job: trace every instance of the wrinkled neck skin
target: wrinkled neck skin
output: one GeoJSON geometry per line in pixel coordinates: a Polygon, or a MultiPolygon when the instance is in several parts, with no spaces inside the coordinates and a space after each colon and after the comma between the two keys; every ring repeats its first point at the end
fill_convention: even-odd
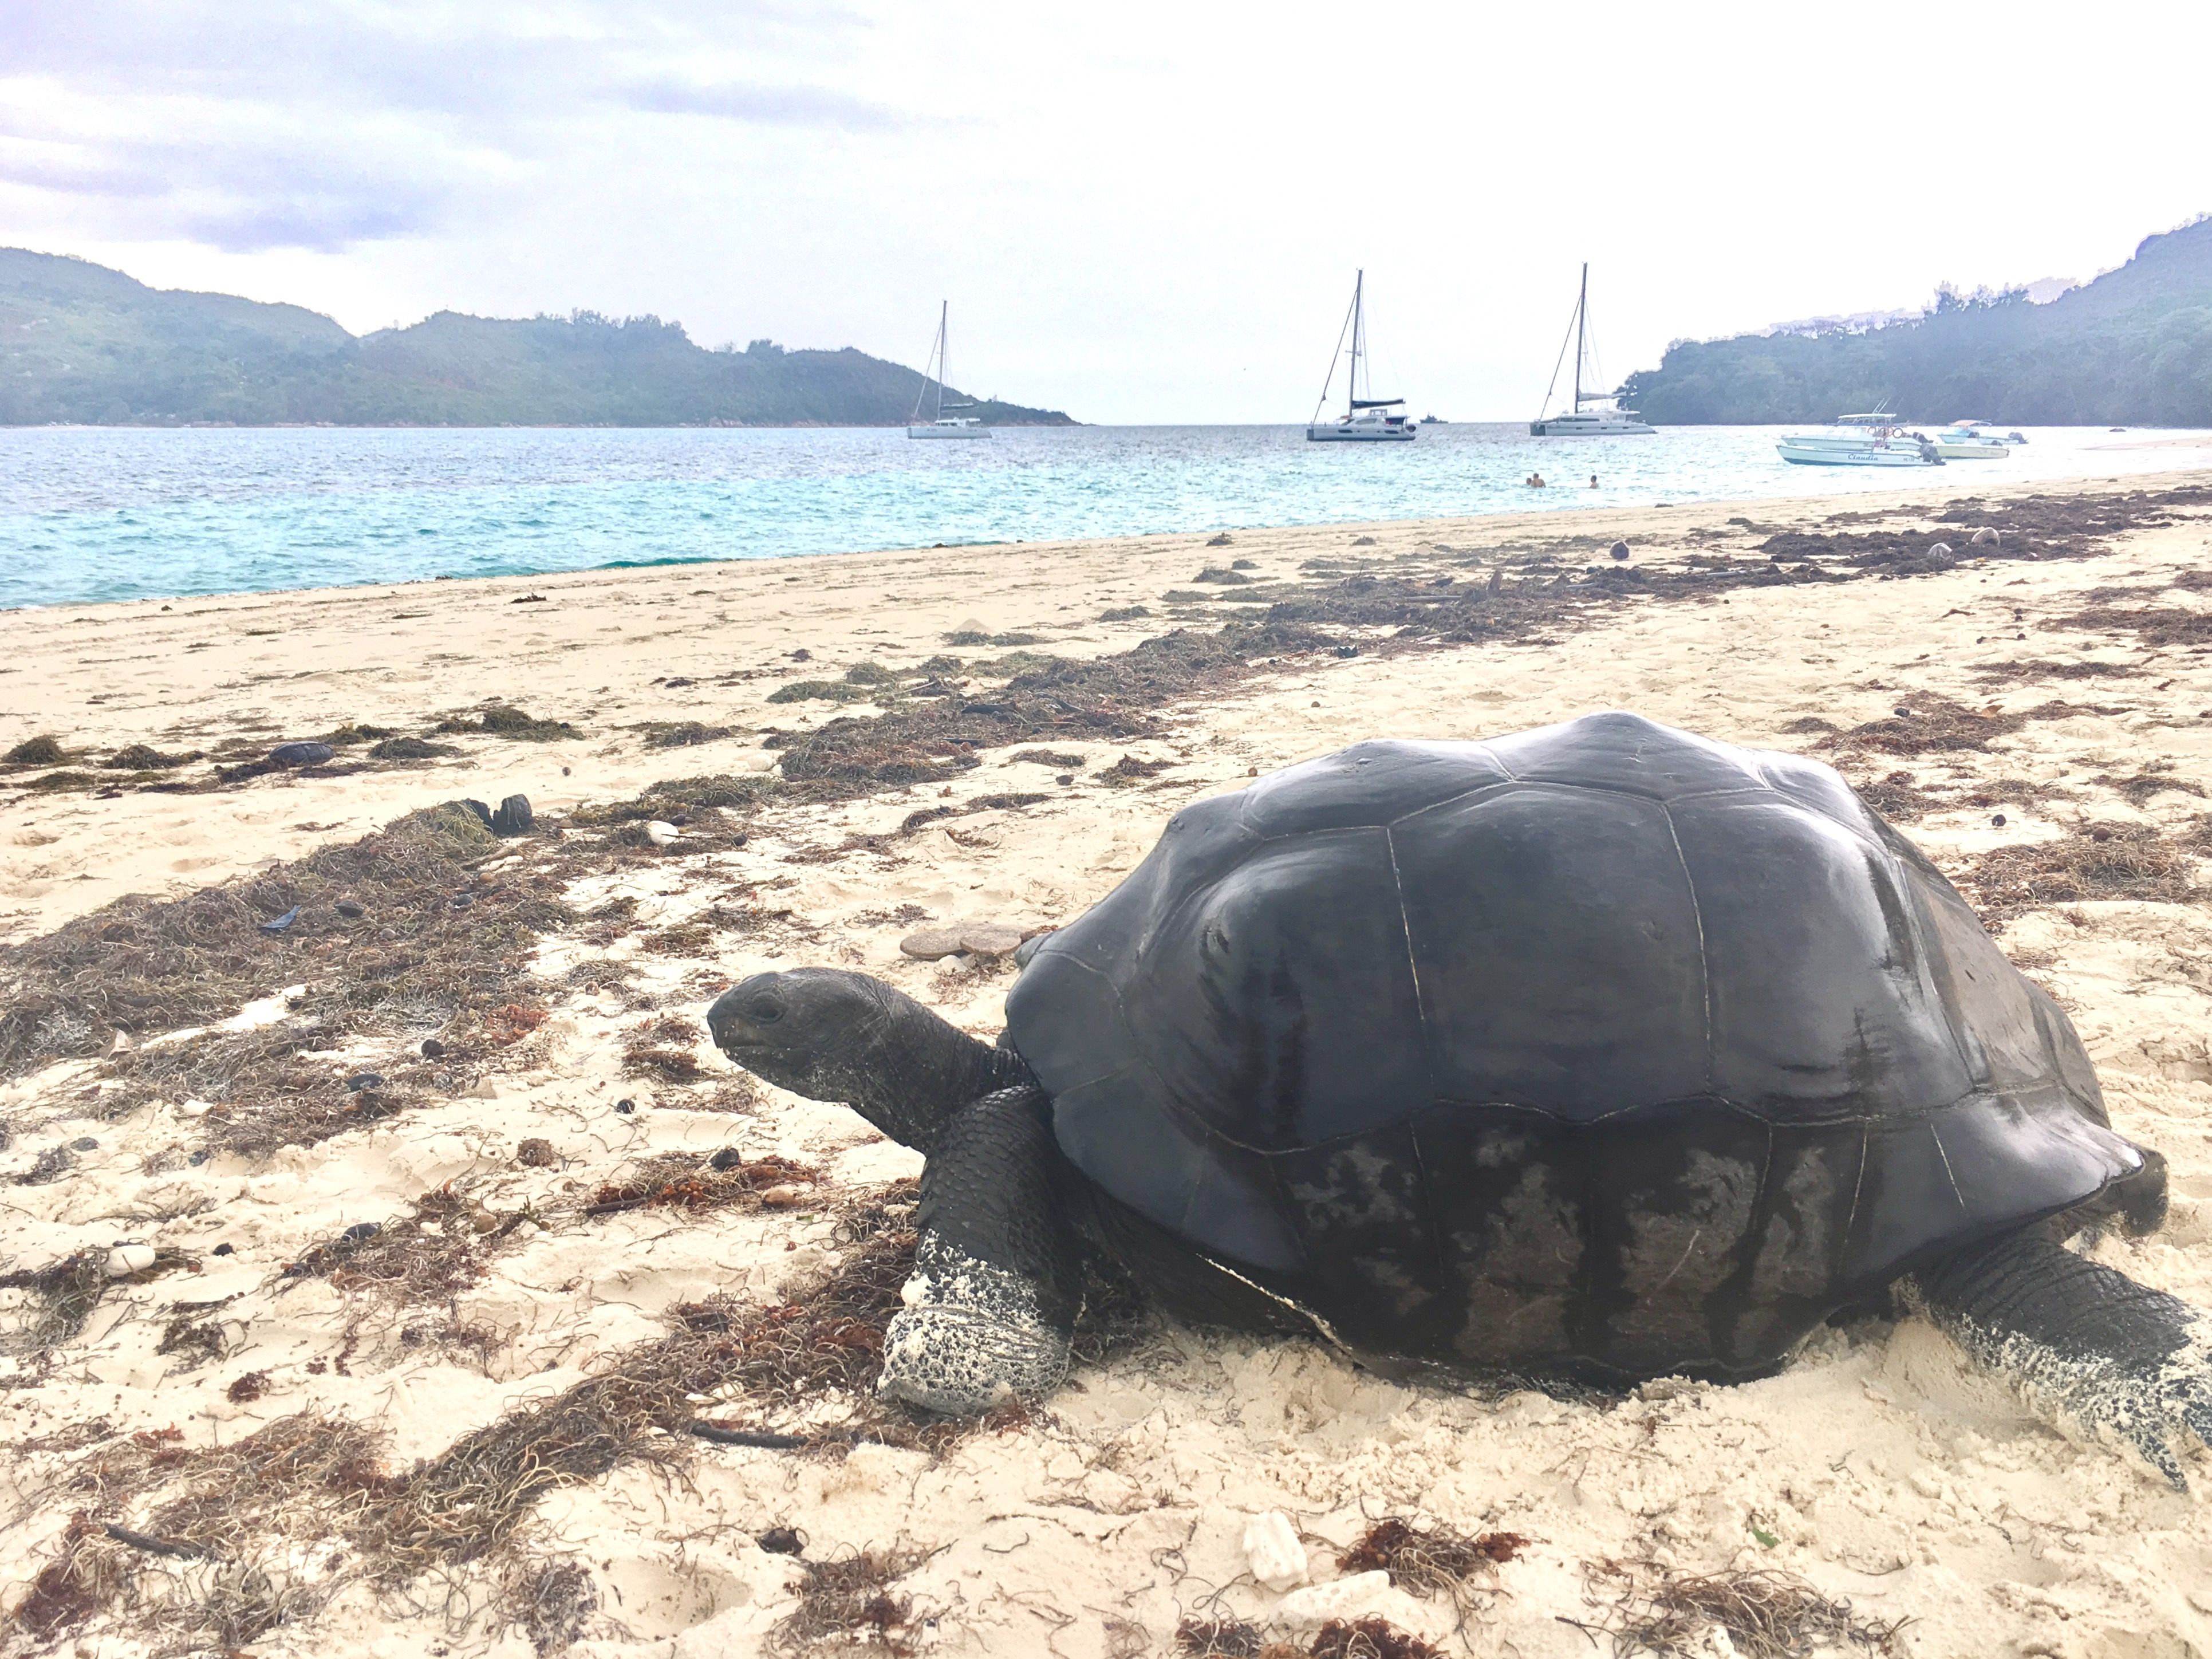
{"type": "Polygon", "coordinates": [[[980,1096],[1030,1079],[1027,1068],[1012,1050],[984,1045],[889,985],[871,981],[871,996],[877,1006],[830,1052],[811,1057],[798,1075],[769,1079],[816,1099],[848,1104],[890,1139],[928,1155],[951,1115],[980,1096]]]}

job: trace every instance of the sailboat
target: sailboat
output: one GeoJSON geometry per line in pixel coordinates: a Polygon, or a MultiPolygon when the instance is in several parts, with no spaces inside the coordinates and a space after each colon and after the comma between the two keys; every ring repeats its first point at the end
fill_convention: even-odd
{"type": "Polygon", "coordinates": [[[1401,410],[1405,399],[1394,398],[1378,399],[1372,397],[1370,382],[1366,398],[1361,397],[1363,362],[1368,356],[1364,319],[1364,269],[1356,275],[1354,297],[1338,343],[1340,354],[1348,336],[1351,361],[1345,413],[1333,422],[1322,423],[1321,409],[1328,403],[1338,354],[1332,355],[1331,368],[1305,433],[1310,441],[1411,441],[1418,435],[1416,427],[1401,410]]]}
{"type": "Polygon", "coordinates": [[[960,416],[957,411],[975,407],[974,402],[945,403],[946,350],[949,328],[949,301],[942,302],[940,325],[925,368],[925,379],[906,432],[909,439],[962,439],[990,438],[992,432],[975,417],[960,416]],[[933,386],[935,398],[929,421],[922,420],[922,405],[928,401],[933,386]]]}
{"type": "MultiPolygon", "coordinates": [[[[1576,355],[1571,410],[1554,416],[1542,415],[1530,423],[1530,434],[1536,436],[1585,436],[1651,434],[1656,430],[1633,412],[1620,410],[1616,395],[1586,393],[1582,382],[1588,356],[1587,337],[1588,264],[1583,264],[1581,285],[1569,331],[1576,355]]],[[[1547,411],[1558,375],[1556,363],[1552,386],[1547,388],[1544,406],[1547,411]]],[[[1563,340],[1562,356],[1567,347],[1563,340]]]]}

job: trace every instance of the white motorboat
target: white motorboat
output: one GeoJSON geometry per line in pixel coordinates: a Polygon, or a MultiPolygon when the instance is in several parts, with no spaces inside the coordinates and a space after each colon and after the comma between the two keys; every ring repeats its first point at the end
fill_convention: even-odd
{"type": "Polygon", "coordinates": [[[1996,434],[1980,422],[1960,422],[1935,434],[1934,441],[1944,459],[2000,459],[2008,457],[2014,447],[2026,441],[2016,434],[2008,438],[1996,434]]]}
{"type": "Polygon", "coordinates": [[[1403,398],[1375,398],[1371,393],[1371,381],[1365,385],[1366,396],[1361,396],[1367,350],[1364,314],[1364,269],[1356,275],[1354,295],[1323,389],[1305,432],[1309,441],[1389,442],[1411,441],[1417,437],[1417,427],[1403,411],[1403,398]],[[1322,422],[1321,410],[1328,402],[1337,358],[1343,355],[1348,337],[1350,362],[1345,413],[1332,422],[1322,422]]]}
{"type": "MultiPolygon", "coordinates": [[[[1586,393],[1583,389],[1584,370],[1590,356],[1587,325],[1588,263],[1583,265],[1581,285],[1569,330],[1575,353],[1572,398],[1570,409],[1557,415],[1543,414],[1529,424],[1530,435],[1543,437],[1577,437],[1652,434],[1656,430],[1634,412],[1619,409],[1617,395],[1586,393]]],[[[1544,399],[1547,411],[1557,382],[1558,364],[1544,399]]],[[[1567,346],[1563,341],[1562,360],[1567,346]]]]}
{"type": "Polygon", "coordinates": [[[1917,434],[1899,433],[1892,425],[1869,425],[1855,430],[1787,435],[1776,444],[1784,461],[1798,465],[1852,466],[1912,466],[1944,464],[1938,445],[1917,434]]]}
{"type": "Polygon", "coordinates": [[[926,365],[924,380],[906,432],[910,439],[988,439],[992,432],[975,417],[960,416],[957,411],[976,406],[971,402],[946,403],[945,360],[949,331],[949,301],[942,304],[939,328],[926,365]],[[923,404],[930,400],[933,386],[934,402],[930,420],[922,421],[923,404]]]}

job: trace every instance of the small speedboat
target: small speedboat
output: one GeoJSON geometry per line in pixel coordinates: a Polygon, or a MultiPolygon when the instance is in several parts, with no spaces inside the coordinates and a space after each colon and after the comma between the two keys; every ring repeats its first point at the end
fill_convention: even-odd
{"type": "Polygon", "coordinates": [[[1944,460],[1972,460],[2001,459],[2008,457],[2013,443],[1986,430],[1981,422],[1960,422],[1935,434],[1932,440],[1944,460]]]}
{"type": "Polygon", "coordinates": [[[1790,434],[1776,444],[1783,460],[1797,465],[1848,466],[1911,466],[1944,464],[1944,459],[1936,443],[1917,434],[1900,433],[1890,425],[1867,425],[1856,429],[1846,428],[1832,433],[1790,434]]]}

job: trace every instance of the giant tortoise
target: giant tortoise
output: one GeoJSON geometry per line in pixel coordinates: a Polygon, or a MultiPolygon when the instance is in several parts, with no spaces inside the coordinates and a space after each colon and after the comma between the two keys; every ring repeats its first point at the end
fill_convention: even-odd
{"type": "Polygon", "coordinates": [[[1366,742],[1181,811],[1142,865],[1092,910],[1045,939],[1010,991],[1004,1037],[988,1047],[878,980],[812,968],[749,977],[711,1008],[714,1041],[743,1068],[808,1097],[844,1103],[925,1158],[916,1270],[887,1340],[883,1389],[927,1407],[962,1413],[1055,1388],[1066,1368],[1086,1249],[1107,1252],[1171,1310],[1215,1323],[1310,1333],[1394,1375],[1427,1366],[1620,1384],[1668,1373],[1739,1380],[1769,1371],[1832,1316],[1905,1301],[2061,1414],[2117,1431],[2177,1484],[2188,1436],[2212,1441],[2212,1372],[2196,1310],[2063,1248],[2086,1227],[2154,1228],[2165,1213],[2165,1164],[2111,1128],[2094,1072],[2065,1012],[2002,955],[1951,884],[1823,763],[1707,739],[1617,711],[1482,742],[1366,742]]]}

